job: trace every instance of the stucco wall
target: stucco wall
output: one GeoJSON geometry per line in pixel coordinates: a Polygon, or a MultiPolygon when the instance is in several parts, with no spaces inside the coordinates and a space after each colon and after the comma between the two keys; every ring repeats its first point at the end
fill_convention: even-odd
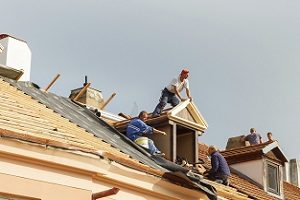
{"type": "Polygon", "coordinates": [[[235,169],[249,177],[256,182],[262,185],[264,185],[263,178],[264,172],[264,168],[263,161],[261,160],[253,160],[255,161],[251,161],[240,163],[234,164],[230,166],[235,169]]]}

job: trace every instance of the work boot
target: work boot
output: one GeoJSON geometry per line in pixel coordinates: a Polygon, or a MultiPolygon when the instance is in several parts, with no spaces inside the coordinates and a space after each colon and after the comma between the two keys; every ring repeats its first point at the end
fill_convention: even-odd
{"type": "Polygon", "coordinates": [[[157,152],[153,153],[154,156],[158,156],[161,157],[165,156],[165,154],[161,152],[157,152]]]}

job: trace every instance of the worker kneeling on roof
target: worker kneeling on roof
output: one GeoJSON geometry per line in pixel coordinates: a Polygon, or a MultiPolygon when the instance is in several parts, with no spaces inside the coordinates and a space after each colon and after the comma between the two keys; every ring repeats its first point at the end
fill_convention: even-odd
{"type": "Polygon", "coordinates": [[[138,117],[130,121],[130,122],[127,127],[126,134],[126,136],[137,144],[143,147],[148,150],[151,154],[160,156],[165,155],[159,150],[158,150],[153,141],[147,137],[143,136],[148,134],[159,133],[163,135],[166,135],[166,133],[162,131],[160,131],[146,124],[145,121],[148,117],[148,115],[146,111],[141,111],[138,117]]]}
{"type": "Polygon", "coordinates": [[[208,179],[221,183],[225,185],[229,185],[228,178],[230,175],[230,170],[226,160],[225,159],[219,152],[215,146],[209,146],[207,154],[211,157],[211,169],[207,172],[203,174],[208,177],[208,179]]]}

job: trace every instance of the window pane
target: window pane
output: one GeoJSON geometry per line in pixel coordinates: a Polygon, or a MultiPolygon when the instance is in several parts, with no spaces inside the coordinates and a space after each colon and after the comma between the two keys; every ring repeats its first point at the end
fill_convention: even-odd
{"type": "Polygon", "coordinates": [[[279,194],[279,187],[278,172],[278,168],[277,166],[269,165],[268,166],[268,176],[267,180],[268,184],[268,189],[269,191],[274,193],[279,194]]]}

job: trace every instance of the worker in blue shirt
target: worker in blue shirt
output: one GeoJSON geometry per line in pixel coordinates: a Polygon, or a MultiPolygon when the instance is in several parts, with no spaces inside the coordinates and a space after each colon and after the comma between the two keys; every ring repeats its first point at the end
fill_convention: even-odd
{"type": "Polygon", "coordinates": [[[249,134],[246,136],[241,137],[241,140],[242,142],[247,141],[251,144],[249,145],[254,145],[263,143],[261,135],[258,133],[257,133],[255,128],[251,128],[250,130],[250,134],[249,134]]]}
{"type": "Polygon", "coordinates": [[[146,111],[141,111],[138,117],[130,121],[130,122],[127,127],[126,134],[127,137],[139,145],[149,150],[150,154],[161,156],[165,155],[159,150],[157,148],[154,144],[153,140],[149,139],[150,138],[143,136],[148,134],[159,133],[163,135],[166,135],[166,133],[162,131],[160,131],[146,124],[145,121],[148,117],[148,115],[146,111]]]}
{"type": "Polygon", "coordinates": [[[221,183],[225,185],[229,185],[228,178],[230,175],[230,170],[226,160],[225,159],[219,152],[215,146],[210,146],[208,149],[208,155],[210,155],[211,159],[211,169],[207,172],[204,174],[207,175],[208,179],[221,183]]]}

